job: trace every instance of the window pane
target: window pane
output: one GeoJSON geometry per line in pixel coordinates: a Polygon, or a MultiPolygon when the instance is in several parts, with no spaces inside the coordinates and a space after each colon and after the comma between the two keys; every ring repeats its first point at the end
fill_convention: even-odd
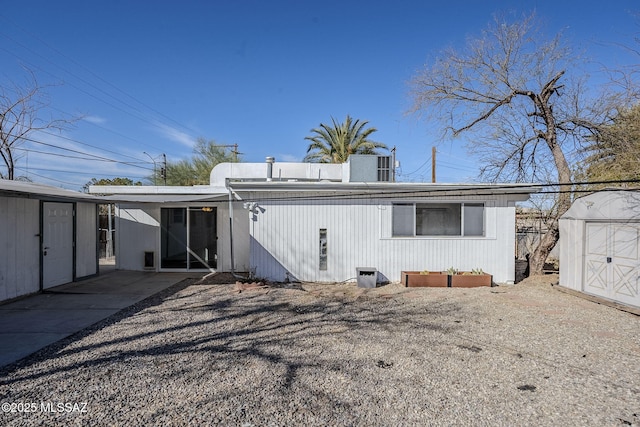
{"type": "Polygon", "coordinates": [[[392,204],[392,236],[414,236],[414,204],[392,204]]]}
{"type": "Polygon", "coordinates": [[[189,259],[189,268],[193,269],[212,268],[217,268],[216,264],[217,258],[216,254],[217,250],[216,233],[216,209],[208,207],[200,207],[196,208],[189,208],[189,244],[190,248],[189,259]]]}
{"type": "Polygon", "coordinates": [[[416,235],[430,236],[451,235],[461,235],[461,205],[454,203],[434,203],[432,204],[420,204],[416,205],[416,235]]]}
{"type": "Polygon", "coordinates": [[[186,208],[161,208],[161,268],[187,268],[187,253],[186,249],[187,239],[186,208]]]}
{"type": "Polygon", "coordinates": [[[323,228],[319,230],[319,270],[327,270],[327,229],[323,228]]]}
{"type": "Polygon", "coordinates": [[[484,236],[484,220],[483,216],[484,212],[484,204],[472,204],[464,203],[464,236],[484,236]]]}

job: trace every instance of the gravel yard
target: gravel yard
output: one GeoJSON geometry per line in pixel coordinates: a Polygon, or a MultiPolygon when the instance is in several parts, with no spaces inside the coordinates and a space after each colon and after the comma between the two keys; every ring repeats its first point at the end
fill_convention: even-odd
{"type": "Polygon", "coordinates": [[[241,290],[219,280],[185,281],[106,320],[2,370],[0,388],[1,403],[14,403],[15,412],[0,412],[0,425],[231,425],[254,426],[331,425],[594,425],[640,425],[640,317],[556,291],[551,284],[558,276],[547,276],[512,286],[468,289],[404,288],[395,283],[376,289],[359,289],[353,284],[324,285],[304,284],[241,290]]]}

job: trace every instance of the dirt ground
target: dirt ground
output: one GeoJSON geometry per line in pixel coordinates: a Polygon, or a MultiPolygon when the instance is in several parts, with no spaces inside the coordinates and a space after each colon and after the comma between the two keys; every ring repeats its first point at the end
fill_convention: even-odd
{"type": "Polygon", "coordinates": [[[395,283],[372,289],[358,288],[355,283],[238,283],[231,275],[185,280],[4,370],[0,376],[0,394],[4,403],[63,402],[86,403],[87,413],[52,413],[48,411],[0,413],[0,425],[247,425],[356,425],[361,426],[418,425],[473,425],[606,426],[640,425],[640,317],[557,290],[555,275],[529,278],[516,285],[475,288],[407,288],[395,283]]]}

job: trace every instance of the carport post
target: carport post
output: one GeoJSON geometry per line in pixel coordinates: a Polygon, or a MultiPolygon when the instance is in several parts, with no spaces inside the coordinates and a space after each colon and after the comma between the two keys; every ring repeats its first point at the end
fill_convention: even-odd
{"type": "Polygon", "coordinates": [[[230,250],[231,272],[235,273],[234,249],[233,238],[233,199],[232,190],[229,184],[229,180],[227,177],[226,182],[226,187],[228,188],[229,192],[228,205],[229,203],[229,231],[230,235],[229,239],[230,243],[230,250]]]}

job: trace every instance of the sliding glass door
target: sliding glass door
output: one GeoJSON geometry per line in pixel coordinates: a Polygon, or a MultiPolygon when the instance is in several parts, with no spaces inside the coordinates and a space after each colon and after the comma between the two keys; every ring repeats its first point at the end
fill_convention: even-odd
{"type": "Polygon", "coordinates": [[[201,208],[189,208],[189,246],[188,257],[190,269],[217,268],[217,258],[216,213],[215,208],[207,207],[201,208]]]}
{"type": "Polygon", "coordinates": [[[212,207],[191,207],[187,208],[161,208],[161,268],[168,269],[215,269],[217,265],[217,246],[216,209],[212,207]]]}

